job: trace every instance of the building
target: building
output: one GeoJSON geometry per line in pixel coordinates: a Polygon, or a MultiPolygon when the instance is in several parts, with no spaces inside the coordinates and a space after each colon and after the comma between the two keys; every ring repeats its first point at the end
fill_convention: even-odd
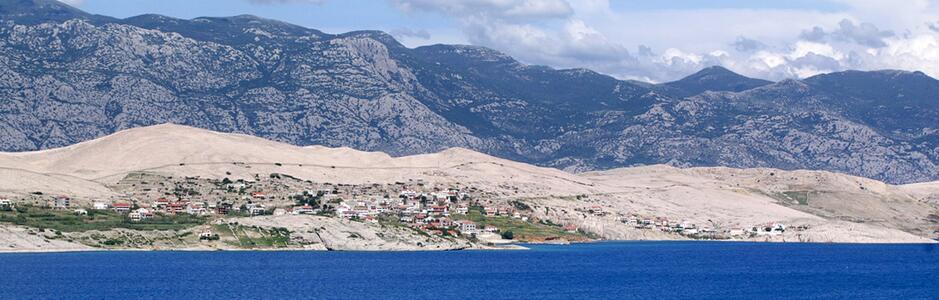
{"type": "Polygon", "coordinates": [[[568,233],[576,233],[578,229],[577,226],[576,226],[572,224],[568,224],[563,227],[563,230],[568,233]]]}
{"type": "Polygon", "coordinates": [[[132,207],[130,203],[122,202],[118,202],[120,203],[114,203],[111,205],[113,210],[118,213],[129,213],[132,207]]]}
{"type": "Polygon", "coordinates": [[[178,201],[167,204],[165,208],[165,211],[170,214],[178,214],[187,211],[188,207],[188,203],[181,201],[178,201]]]}
{"type": "Polygon", "coordinates": [[[595,216],[604,216],[605,214],[601,206],[595,205],[593,206],[592,206],[590,210],[593,214],[595,216]]]}
{"type": "Polygon", "coordinates": [[[495,208],[491,207],[485,207],[483,208],[486,216],[495,216],[497,215],[497,211],[495,208]]]}
{"type": "Polygon", "coordinates": [[[166,198],[161,197],[154,202],[154,206],[159,209],[165,209],[170,203],[170,201],[166,198]]]}
{"type": "Polygon", "coordinates": [[[477,233],[477,227],[475,222],[467,220],[460,220],[460,221],[453,222],[458,225],[462,234],[466,235],[470,234],[474,234],[477,233]]]}
{"type": "Polygon", "coordinates": [[[266,209],[263,204],[255,203],[250,203],[246,205],[246,206],[250,215],[261,215],[265,214],[266,210],[266,209]]]}
{"type": "Polygon", "coordinates": [[[0,210],[11,210],[15,208],[15,204],[12,200],[5,198],[0,198],[0,210]]]}
{"type": "Polygon", "coordinates": [[[202,240],[217,240],[219,239],[219,235],[211,231],[204,231],[199,234],[199,239],[202,240]]]}
{"type": "Polygon", "coordinates": [[[204,205],[200,203],[191,203],[186,207],[186,212],[191,215],[204,215],[208,214],[208,212],[204,205]]]}
{"type": "Polygon", "coordinates": [[[483,231],[492,233],[499,232],[499,231],[498,227],[491,225],[485,225],[483,231]]]}
{"type": "Polygon", "coordinates": [[[293,214],[315,214],[316,212],[314,208],[308,204],[306,204],[302,206],[297,206],[293,207],[292,215],[293,214]]]}
{"type": "Polygon", "coordinates": [[[53,201],[53,208],[56,209],[67,209],[69,208],[71,199],[69,197],[65,196],[57,196],[53,201]]]}
{"type": "Polygon", "coordinates": [[[109,206],[107,203],[101,202],[94,202],[93,205],[93,209],[96,210],[105,210],[109,208],[109,206]]]}
{"type": "Polygon", "coordinates": [[[436,216],[449,216],[449,207],[445,205],[435,205],[431,207],[430,213],[436,216]]]}
{"type": "Polygon", "coordinates": [[[341,218],[351,218],[356,215],[355,211],[350,207],[344,203],[341,203],[335,210],[336,215],[341,218]]]}
{"type": "Polygon", "coordinates": [[[143,220],[139,212],[135,211],[132,212],[128,213],[128,217],[131,221],[136,222],[143,220]]]}
{"type": "Polygon", "coordinates": [[[128,212],[128,217],[131,221],[136,222],[137,222],[153,218],[153,214],[150,210],[142,208],[137,208],[139,209],[134,210],[129,213],[128,212]]]}
{"type": "Polygon", "coordinates": [[[448,218],[444,217],[442,218],[438,218],[434,219],[427,224],[431,227],[438,228],[442,228],[449,227],[453,225],[453,222],[448,218]]]}
{"type": "Polygon", "coordinates": [[[784,233],[787,227],[783,224],[777,223],[770,223],[754,227],[752,231],[758,235],[778,235],[784,233]]]}
{"type": "Polygon", "coordinates": [[[217,214],[227,214],[232,210],[233,206],[232,204],[228,203],[219,203],[221,204],[217,204],[215,209],[217,214]]]}
{"type": "Polygon", "coordinates": [[[140,220],[143,220],[152,219],[154,215],[152,211],[148,209],[143,208],[139,208],[135,210],[140,216],[140,220]]]}

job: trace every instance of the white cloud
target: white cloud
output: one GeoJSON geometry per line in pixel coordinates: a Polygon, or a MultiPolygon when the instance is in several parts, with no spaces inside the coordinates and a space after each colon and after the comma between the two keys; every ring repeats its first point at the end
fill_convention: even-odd
{"type": "Polygon", "coordinates": [[[755,54],[751,57],[751,61],[756,62],[762,63],[762,65],[754,65],[753,67],[765,70],[773,69],[785,64],[787,60],[785,56],[780,54],[768,52],[769,51],[760,51],[755,54]]]}
{"type": "Polygon", "coordinates": [[[870,23],[861,23],[857,26],[851,20],[845,19],[839,22],[839,28],[829,33],[817,26],[808,31],[804,31],[799,37],[811,41],[827,41],[836,40],[856,43],[860,45],[877,48],[885,46],[884,39],[891,37],[895,35],[892,31],[883,31],[879,29],[874,25],[870,23]]]}
{"type": "Polygon", "coordinates": [[[505,20],[516,18],[563,18],[571,15],[573,11],[568,2],[561,0],[391,0],[400,9],[407,12],[420,11],[438,12],[461,18],[472,16],[490,18],[497,18],[505,20]]]}
{"type": "Polygon", "coordinates": [[[502,51],[524,62],[565,68],[584,67],[622,78],[637,78],[660,82],[677,79],[707,66],[720,64],[745,75],[775,80],[849,69],[876,69],[891,68],[923,71],[939,78],[939,30],[939,4],[925,0],[898,1],[875,0],[835,0],[845,8],[832,11],[805,9],[671,9],[620,11],[611,8],[609,0],[464,0],[391,0],[405,12],[420,11],[442,14],[458,21],[468,42],[502,51]],[[638,49],[633,54],[626,49],[638,49]]]}
{"type": "Polygon", "coordinates": [[[891,39],[887,41],[888,46],[880,50],[878,57],[882,57],[885,59],[881,62],[884,67],[912,70],[914,69],[923,71],[933,76],[939,75],[939,38],[934,34],[924,34],[908,38],[891,39]]]}
{"type": "Polygon", "coordinates": [[[805,57],[811,54],[829,57],[838,60],[842,60],[845,55],[834,49],[831,45],[820,43],[805,41],[799,41],[794,44],[792,52],[787,56],[792,60],[805,57]]]}
{"type": "Polygon", "coordinates": [[[86,1],[84,0],[59,0],[62,2],[71,6],[78,6],[84,3],[86,1]]]}
{"type": "Polygon", "coordinates": [[[662,56],[662,60],[665,64],[670,65],[678,63],[684,63],[699,64],[703,61],[703,57],[699,55],[692,53],[686,53],[678,49],[674,48],[669,48],[664,52],[662,56]]]}

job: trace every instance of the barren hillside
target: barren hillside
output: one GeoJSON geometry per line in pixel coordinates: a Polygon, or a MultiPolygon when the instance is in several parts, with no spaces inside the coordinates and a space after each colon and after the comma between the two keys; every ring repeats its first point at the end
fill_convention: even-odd
{"type": "Polygon", "coordinates": [[[609,239],[667,239],[676,237],[639,231],[620,222],[623,217],[634,214],[658,216],[721,228],[741,228],[769,222],[803,225],[808,230],[788,240],[859,242],[910,242],[925,241],[936,236],[937,184],[891,185],[874,180],[828,172],[763,169],[701,168],[682,169],[661,165],[576,174],[501,159],[464,149],[455,148],[432,154],[398,157],[346,148],[300,147],[245,135],[221,133],[177,125],[165,124],[127,130],[98,139],[62,148],[31,152],[0,154],[0,193],[12,195],[40,192],[72,195],[79,201],[116,196],[110,187],[132,172],[142,171],[175,176],[197,176],[205,178],[249,179],[276,173],[310,181],[351,184],[384,183],[418,180],[434,183],[470,185],[490,192],[505,200],[519,200],[532,205],[538,217],[565,224],[573,224],[609,239]],[[598,217],[582,212],[593,205],[609,213],[598,217]]]}

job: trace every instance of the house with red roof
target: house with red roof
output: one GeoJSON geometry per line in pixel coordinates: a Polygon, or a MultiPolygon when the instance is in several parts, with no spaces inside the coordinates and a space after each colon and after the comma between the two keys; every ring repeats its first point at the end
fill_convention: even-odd
{"type": "Polygon", "coordinates": [[[165,209],[166,212],[170,214],[177,214],[181,213],[186,212],[188,206],[187,202],[180,201],[176,201],[168,204],[165,209]]]}
{"type": "Polygon", "coordinates": [[[125,213],[129,213],[132,207],[133,206],[129,203],[125,202],[116,202],[111,205],[113,211],[123,214],[125,213]]]}
{"type": "Polygon", "coordinates": [[[577,226],[576,226],[572,224],[568,224],[563,227],[563,230],[569,233],[576,233],[578,229],[577,226]]]}

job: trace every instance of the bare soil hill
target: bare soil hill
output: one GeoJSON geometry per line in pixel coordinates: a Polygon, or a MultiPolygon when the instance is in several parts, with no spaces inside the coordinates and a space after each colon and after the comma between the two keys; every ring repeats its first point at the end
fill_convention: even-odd
{"type": "Polygon", "coordinates": [[[939,182],[897,186],[874,180],[829,172],[764,169],[702,168],[682,169],[658,165],[577,174],[505,160],[461,148],[450,149],[438,153],[399,157],[347,148],[331,148],[318,146],[300,147],[246,135],[221,133],[172,124],[164,124],[127,130],[97,139],[62,148],[32,152],[0,153],[0,194],[22,194],[36,192],[59,193],[88,198],[114,196],[109,187],[131,172],[144,171],[182,176],[245,179],[277,173],[311,181],[354,184],[385,183],[418,179],[433,182],[468,184],[532,204],[539,217],[565,224],[574,224],[608,239],[668,239],[674,236],[639,231],[621,222],[622,217],[634,214],[665,217],[725,228],[744,228],[769,222],[782,222],[808,228],[797,235],[775,237],[792,241],[841,242],[926,242],[935,237],[939,224],[939,182]],[[586,207],[600,206],[608,214],[596,215],[584,213],[586,207]]]}

